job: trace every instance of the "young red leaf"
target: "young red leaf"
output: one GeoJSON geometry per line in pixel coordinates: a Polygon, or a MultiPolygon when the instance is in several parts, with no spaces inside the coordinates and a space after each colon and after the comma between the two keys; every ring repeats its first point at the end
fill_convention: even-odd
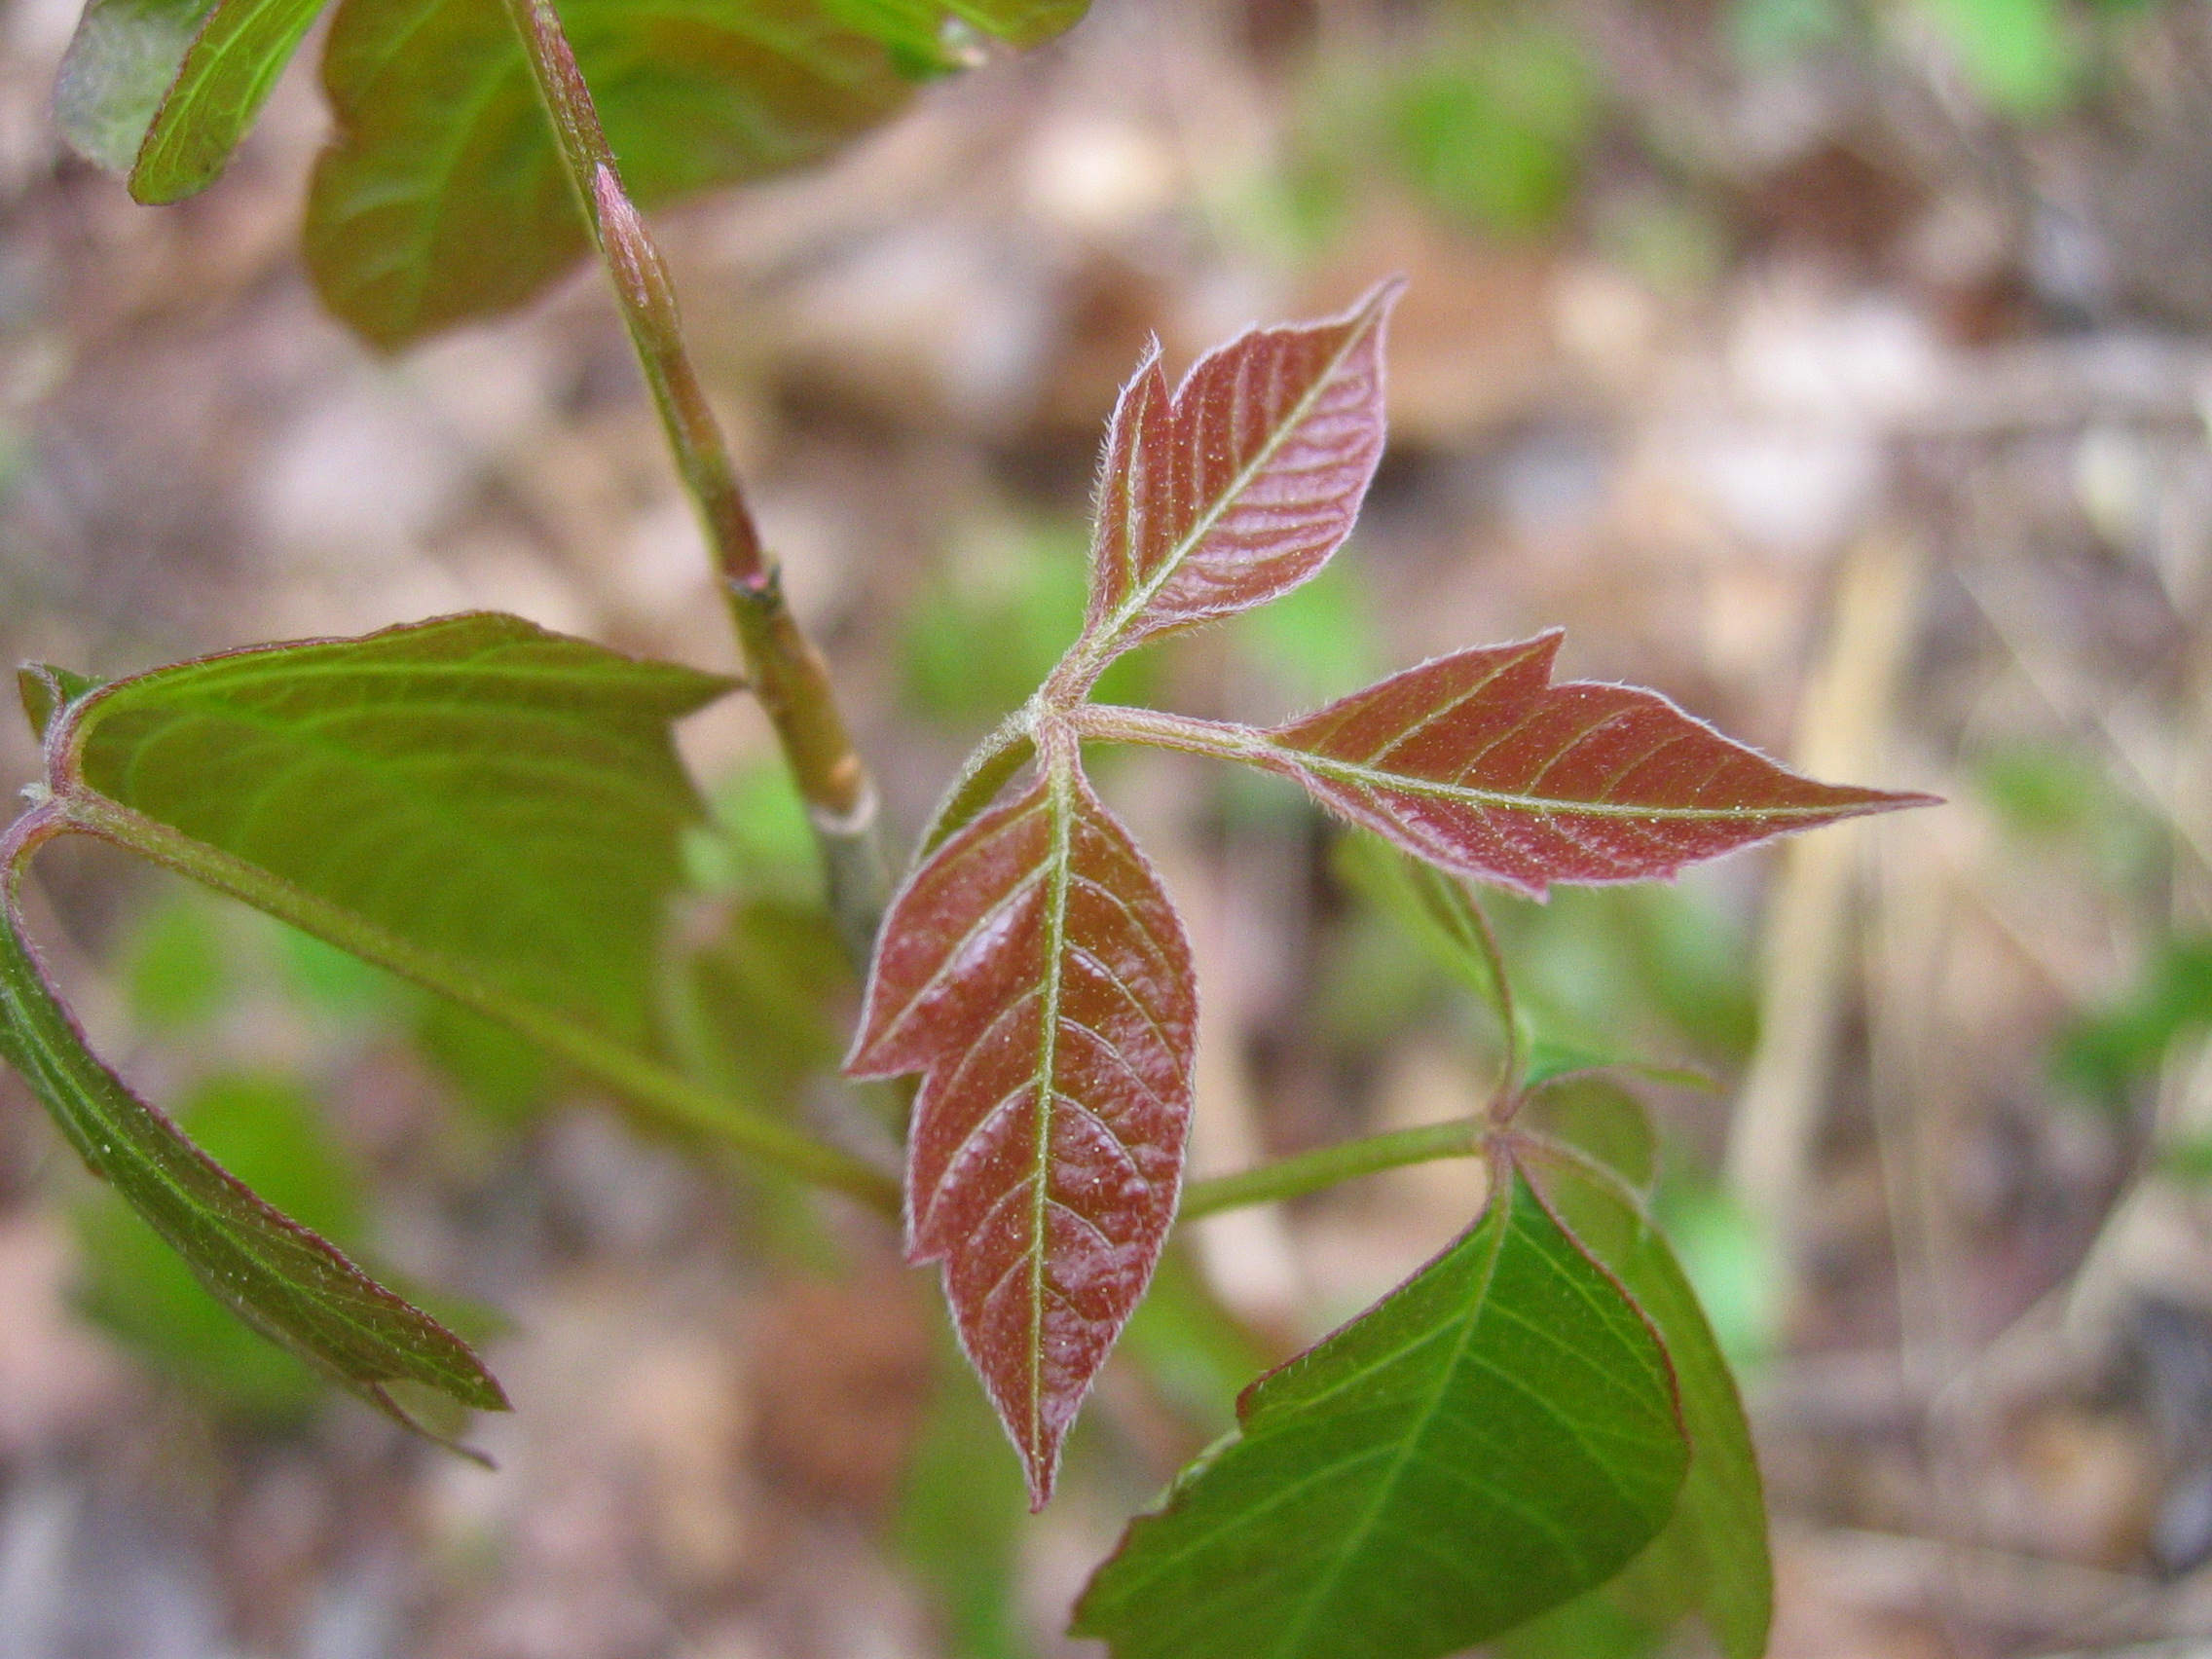
{"type": "Polygon", "coordinates": [[[1555,630],[1524,643],[1459,651],[1419,666],[1265,734],[1242,757],[1295,778],[1322,802],[1432,864],[1541,898],[1551,882],[1606,883],[1671,876],[1684,866],[1785,833],[1865,814],[1932,803],[1935,797],[1824,784],[1798,776],[1690,717],[1656,692],[1598,682],[1550,683],[1551,669],[1562,636],[1555,630]]]}
{"type": "Polygon", "coordinates": [[[961,1339],[1026,1465],[1034,1505],[1050,1497],[1061,1442],[1082,1399],[1149,1280],[1174,1214],[1191,1104],[1196,1024],[1192,962],[1179,921],[1154,871],[1083,777],[1072,743],[1046,741],[1036,782],[945,839],[906,882],[882,929],[849,1073],[859,1078],[926,1072],[909,1134],[905,1195],[910,1260],[940,1261],[961,1339]]]}
{"type": "Polygon", "coordinates": [[[1089,606],[1083,635],[1050,683],[1047,697],[1063,704],[1080,699],[1108,662],[1147,638],[1263,605],[1311,577],[1347,537],[1384,444],[1382,336],[1401,282],[1381,284],[1340,317],[1312,324],[1251,331],[1201,359],[1171,395],[1155,349],[1122,394],[1109,432],[1099,487],[1089,606]]]}

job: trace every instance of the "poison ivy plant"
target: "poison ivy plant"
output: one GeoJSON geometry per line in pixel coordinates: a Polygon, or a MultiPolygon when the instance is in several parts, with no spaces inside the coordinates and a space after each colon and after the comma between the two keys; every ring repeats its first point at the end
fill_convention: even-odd
{"type": "MultiPolygon", "coordinates": [[[[1554,883],[1643,880],[1789,831],[1924,799],[1801,779],[1645,691],[1553,679],[1559,636],[1450,653],[1266,729],[1091,701],[1103,674],[1136,645],[1264,606],[1315,577],[1346,540],[1382,452],[1387,283],[1334,319],[1247,333],[1169,386],[1155,352],[1124,392],[1108,434],[1081,628],[1034,695],[971,757],[876,931],[847,1072],[863,1079],[923,1074],[907,1128],[903,1202],[911,1258],[940,1264],[957,1335],[1042,1506],[1078,1408],[1146,1291],[1177,1219],[1432,1157],[1484,1156],[1491,1199],[1458,1241],[1373,1309],[1244,1391],[1233,1436],[1187,1470],[1158,1513],[1138,1520],[1083,1600],[1078,1622],[1122,1655],[1430,1658],[1519,1627],[1523,1652],[1568,1650],[1597,1625],[1656,1628],[1700,1611],[1731,1659],[1762,1649],[1769,1581],[1756,1467],[1731,1382],[1693,1294],[1644,1208],[1654,1144],[1615,1055],[1529,1043],[1495,940],[1466,878],[1539,897],[1554,883]],[[1272,773],[1405,855],[1388,889],[1428,948],[1498,1014],[1500,1079],[1465,1120],[1384,1134],[1183,1190],[1198,1009],[1191,952],[1164,884],[1085,773],[1086,743],[1151,744],[1272,773]]],[[[390,1383],[423,1382],[473,1408],[505,1402],[467,1345],[245,1188],[93,1057],[40,967],[19,901],[30,856],[59,833],[90,833],[181,872],[444,997],[462,1014],[611,1089],[649,1122],[889,1210],[902,1189],[866,1160],[807,1135],[784,1099],[825,1051],[820,1019],[836,996],[839,885],[758,876],[787,858],[795,819],[707,831],[669,727],[732,682],[554,635],[512,617],[470,614],[343,640],[252,647],[102,683],[37,666],[18,681],[47,763],[29,811],[0,840],[0,1046],[83,1157],[234,1311],[396,1416],[390,1383]],[[667,938],[667,910],[688,868],[740,923],[710,946],[667,938]]],[[[804,824],[822,848],[854,844],[796,765],[818,761],[865,803],[831,711],[793,712],[819,664],[775,603],[772,569],[729,581],[764,704],[792,729],[804,824]]],[[[1190,1299],[1140,1344],[1154,1355],[1207,1324],[1190,1299]]],[[[1171,1382],[1203,1414],[1212,1381],[1171,1382]]]]}
{"type": "MultiPolygon", "coordinates": [[[[584,254],[591,243],[503,0],[340,0],[323,51],[322,78],[337,129],[312,183],[304,240],[310,266],[327,305],[367,339],[387,348],[524,303],[584,254]]],[[[1033,46],[1078,21],[1088,0],[567,0],[561,9],[633,193],[648,204],[773,173],[813,160],[898,111],[915,80],[962,67],[983,37],[1033,46]]],[[[283,68],[323,8],[321,0],[91,0],[63,66],[56,97],[62,131],[85,156],[126,176],[137,201],[172,203],[214,182],[248,130],[283,68]]]]}
{"type": "Polygon", "coordinates": [[[1541,897],[1550,882],[1651,878],[1788,830],[1906,804],[1917,798],[1806,781],[1722,737],[1651,692],[1550,679],[1560,636],[1446,655],[1271,730],[1088,703],[1101,670],[1138,643],[1264,605],[1316,574],[1347,535],[1382,448],[1382,338],[1396,285],[1384,284],[1341,317],[1307,326],[1255,331],[1202,359],[1172,392],[1154,354],[1121,396],[1102,461],[1089,603],[1082,633],[1029,704],[980,750],[883,924],[849,1072],[860,1078],[924,1072],[908,1146],[906,1215],[911,1259],[940,1262],[962,1339],[1028,1468],[1035,1502],[1047,1501],[1065,1429],[1146,1284],[1174,1213],[1196,1060],[1189,954],[1170,902],[1140,853],[1084,778],[1084,739],[1147,743],[1233,759],[1291,777],[1325,806],[1442,868],[1541,897]],[[1001,802],[991,800],[1032,757],[1033,776],[1001,802]]]}
{"type": "MultiPolygon", "coordinates": [[[[46,666],[18,678],[46,769],[0,846],[0,1048],[87,1163],[243,1320],[405,1421],[393,1385],[424,1384],[466,1408],[506,1403],[468,1344],[252,1192],[92,1055],[30,942],[21,897],[32,855],[58,834],[92,834],[281,918],[329,964],[360,958],[445,998],[439,1051],[510,1111],[528,1111],[556,1075],[598,1082],[651,1125],[904,1216],[909,1255],[940,1264],[958,1340],[1042,1506],[1079,1406],[1148,1290],[1176,1221],[1429,1158],[1482,1156],[1490,1198],[1459,1239],[1379,1305],[1243,1391],[1234,1427],[1125,1537],[1083,1598],[1077,1622],[1121,1656],[1425,1659],[1509,1633],[1518,1653],[1590,1652],[1591,1632],[1655,1632],[1696,1611],[1731,1659],[1763,1649],[1770,1583],[1756,1467],[1720,1350],[1644,1202],[1655,1144],[1616,1054],[1531,1041],[1471,879],[1540,899],[1556,884],[1642,881],[1780,834],[1923,799],[1802,779],[1643,690],[1554,679],[1559,635],[1450,652],[1267,728],[1097,702],[1133,647],[1277,602],[1322,572],[1349,534],[1382,451],[1386,283],[1336,318],[1244,334],[1170,385],[1155,349],[1120,397],[1108,433],[1076,638],[962,772],[886,905],[872,788],[817,652],[790,613],[683,343],[674,288],[638,207],[806,162],[896,110],[916,81],[1073,25],[1087,0],[338,0],[321,61],[335,127],[307,203],[307,258],[327,303],[382,347],[521,304],[596,244],[722,583],[749,681],[784,751],[796,813],[708,831],[669,726],[733,684],[489,615],[233,652],[100,683],[46,666]],[[1463,1120],[1377,1135],[1184,1189],[1199,991],[1170,894],[1084,769],[1092,743],[1144,744],[1241,762],[1416,859],[1391,879],[1426,944],[1497,1014],[1498,1082],[1463,1120]],[[807,1132],[790,1097],[830,1051],[827,1013],[866,958],[853,1077],[918,1074],[903,1179],[807,1132]],[[719,905],[720,932],[668,925],[685,872],[719,905]],[[803,835],[823,880],[759,877],[803,835]]],[[[90,0],[56,94],[64,130],[148,203],[176,200],[218,176],[321,10],[319,0],[90,0]]],[[[1521,82],[1478,61],[1408,87],[1390,125],[1422,187],[1488,223],[1540,219],[1569,173],[1589,103],[1571,55],[1544,49],[1521,82]],[[1493,197],[1468,126],[1521,182],[1493,197]]],[[[1254,1357],[1175,1274],[1133,1339],[1164,1394],[1202,1420],[1254,1357]]],[[[1003,1588],[1016,1519],[996,1508],[930,1569],[975,1641],[1011,1647],[1003,1588]]],[[[917,1477],[918,1514],[958,1483],[975,1426],[947,1419],[917,1477]]],[[[1356,651],[1293,684],[1328,696],[1368,677],[1356,651]]]]}

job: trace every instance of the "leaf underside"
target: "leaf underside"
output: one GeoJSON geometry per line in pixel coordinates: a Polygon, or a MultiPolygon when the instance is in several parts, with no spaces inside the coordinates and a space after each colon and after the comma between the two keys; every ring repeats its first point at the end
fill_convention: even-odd
{"type": "Polygon", "coordinates": [[[93,1055],[45,977],[22,922],[20,892],[23,862],[2,838],[5,907],[0,926],[0,1055],[22,1076],[76,1151],[182,1256],[208,1290],[253,1326],[403,1421],[410,1421],[383,1386],[401,1380],[424,1383],[476,1409],[505,1410],[505,1396],[466,1344],[434,1319],[378,1285],[328,1242],[270,1207],[189,1142],[168,1118],[137,1097],[93,1055]]]}
{"type": "MultiPolygon", "coordinates": [[[[665,903],[678,882],[678,837],[697,806],[669,737],[669,722],[725,691],[728,682],[686,669],[643,662],[503,616],[465,614],[350,640],[260,647],[179,664],[103,685],[43,668],[21,674],[26,709],[46,740],[50,802],[10,831],[8,851],[24,853],[40,826],[67,828],[72,810],[123,808],[336,907],[440,964],[452,981],[471,980],[623,1042],[645,1039],[665,903]]],[[[254,1198],[97,1060],[46,981],[20,922],[20,857],[7,861],[7,927],[0,940],[0,1054],[25,1077],[74,1147],[243,1319],[405,1419],[382,1386],[399,1379],[430,1384],[474,1407],[503,1406],[498,1389],[460,1339],[367,1277],[327,1243],[254,1198]]]]}
{"type": "Polygon", "coordinates": [[[1201,358],[1171,394],[1155,348],[1123,392],[1110,425],[1098,488],[1089,602],[1084,632],[1058,681],[1068,696],[1082,695],[1113,657],[1151,638],[1264,605],[1313,576],[1348,535],[1384,444],[1382,339],[1400,282],[1379,285],[1342,316],[1311,324],[1252,331],[1201,358]]]}
{"type": "Polygon", "coordinates": [[[1137,1519],[1078,1604],[1074,1634],[1110,1640],[1117,1659],[1433,1659],[1484,1640],[1604,1581],[1667,1525],[1687,1457],[1666,1358],[1644,1318],[1546,1210],[1526,1180],[1504,1162],[1487,1211],[1459,1240],[1375,1309],[1254,1385],[1239,1404],[1240,1433],[1185,1472],[1158,1512],[1137,1519]]]}
{"type": "Polygon", "coordinates": [[[1603,682],[1550,682],[1561,634],[1555,630],[1525,643],[1461,650],[1411,669],[1283,726],[1257,735],[1245,758],[1298,780],[1318,801],[1440,867],[1541,898],[1552,882],[1598,884],[1671,877],[1682,867],[1784,834],[1852,817],[1929,803],[1932,797],[1820,783],[1797,775],[1688,716],[1658,693],[1603,682]]]}
{"type": "Polygon", "coordinates": [[[65,136],[82,154],[128,178],[133,199],[146,203],[172,203],[212,183],[245,134],[326,0],[92,0],[83,17],[57,77],[56,114],[65,136]]]}
{"type": "Polygon", "coordinates": [[[1049,753],[1034,783],[946,839],[907,881],[886,919],[849,1074],[862,1077],[926,1072],[910,1127],[906,1186],[909,1259],[940,1261],[962,1342],[1025,1463],[1035,1504],[1050,1496],[1062,1439],[1089,1384],[1150,1278],[1174,1214],[1191,1103],[1197,1012],[1188,945],[1168,899],[1128,834],[1092,793],[1070,752],[1049,753]]]}

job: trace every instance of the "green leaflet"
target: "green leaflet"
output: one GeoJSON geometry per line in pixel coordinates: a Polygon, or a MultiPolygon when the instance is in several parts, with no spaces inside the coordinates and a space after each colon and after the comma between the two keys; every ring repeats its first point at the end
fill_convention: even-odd
{"type": "MultiPolygon", "coordinates": [[[[324,56],[324,81],[340,131],[315,171],[306,225],[306,256],[326,304],[373,343],[387,347],[525,302],[587,249],[585,230],[501,0],[343,0],[324,56]]],[[[561,13],[631,192],[644,206],[807,163],[896,111],[909,94],[909,75],[955,66],[940,41],[945,9],[899,0],[566,0],[561,13]]],[[[970,5],[980,24],[1034,32],[1081,7],[970,5]]]]}
{"type": "Polygon", "coordinates": [[[101,687],[71,707],[66,734],[49,734],[50,764],[93,793],[256,867],[540,1008],[589,1018],[605,1035],[635,1044],[648,1032],[665,899],[680,881],[679,835],[700,810],[669,739],[669,723],[722,694],[728,682],[686,668],[638,661],[511,617],[476,613],[395,628],[361,639],[251,648],[156,670],[101,687]]]}
{"type": "Polygon", "coordinates": [[[393,1381],[419,1382],[478,1409],[505,1410],[505,1396],[466,1345],[434,1320],[373,1282],[326,1241],[276,1212],[192,1145],[166,1117],[138,1099],[94,1057],[45,979],[23,929],[18,893],[24,866],[39,834],[43,813],[34,813],[0,839],[0,889],[6,903],[0,923],[0,1054],[22,1076],[76,1150],[185,1259],[204,1286],[253,1327],[314,1363],[389,1415],[410,1421],[385,1389],[393,1381]]]}
{"type": "Polygon", "coordinates": [[[90,159],[128,177],[132,198],[148,204],[173,202],[203,188],[221,174],[325,0],[92,0],[64,59],[56,88],[56,110],[65,138],[90,159]]]}
{"type": "MultiPolygon", "coordinates": [[[[72,1221],[81,1262],[80,1303],[101,1322],[220,1415],[270,1422],[295,1421],[311,1411],[322,1394],[315,1372],[254,1335],[203,1288],[193,1272],[110,1191],[100,1191],[75,1206],[72,1221]]],[[[177,1126],[265,1200],[348,1251],[361,1235],[362,1175],[332,1137],[310,1095],[299,1084],[279,1076],[245,1073],[213,1076],[195,1087],[176,1112],[177,1126]]]]}
{"type": "MultiPolygon", "coordinates": [[[[1674,1519],[1638,1561],[1593,1598],[1661,1633],[1690,1610],[1701,1612],[1728,1659],[1758,1659],[1765,1651],[1773,1593],[1764,1503],[1756,1457],[1734,1382],[1693,1290],[1664,1237],[1653,1229],[1635,1195],[1609,1170],[1589,1161],[1530,1150],[1529,1175],[1559,1218],[1636,1300],[1658,1330],[1673,1364],[1693,1458],[1674,1519]]],[[[1514,1655],[1559,1654],[1561,1659],[1583,1659],[1589,1650],[1569,1638],[1564,1644],[1515,1646],[1514,1655]]]]}
{"type": "Polygon", "coordinates": [[[1602,1583],[1658,1533],[1671,1516],[1687,1458],[1666,1358],[1645,1319],[1556,1223],[1509,1161],[1500,1161],[1494,1200],[1457,1242],[1371,1311],[1254,1385],[1239,1404],[1240,1432],[1184,1472],[1160,1512],[1137,1519],[1078,1604],[1075,1633],[1110,1640],[1117,1659],[1427,1659],[1478,1642],[1602,1583]]]}
{"type": "Polygon", "coordinates": [[[633,659],[505,616],[464,614],[350,640],[259,647],[179,664],[99,686],[51,670],[27,669],[18,682],[46,748],[45,800],[0,840],[8,910],[0,946],[0,1055],[21,1072],[81,1156],[181,1255],[209,1289],[252,1325],[400,1416],[382,1385],[399,1379],[427,1383],[473,1407],[500,1407],[500,1391],[460,1339],[364,1275],[328,1244],[261,1201],[99,1063],[46,982],[22,928],[17,894],[29,854],[52,834],[86,829],[328,935],[467,1001],[621,1051],[648,1036],[664,905],[679,879],[679,839],[698,806],[670,741],[669,723],[728,688],[715,676],[633,659]]]}

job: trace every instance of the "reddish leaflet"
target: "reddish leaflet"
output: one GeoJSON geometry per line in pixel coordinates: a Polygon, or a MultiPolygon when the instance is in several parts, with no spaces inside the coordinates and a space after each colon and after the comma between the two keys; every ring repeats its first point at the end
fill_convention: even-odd
{"type": "Polygon", "coordinates": [[[1047,1499],[1061,1441],[1084,1393],[1147,1284],[1174,1214],[1190,1103],[1197,1012],[1191,959],[1176,913],[1133,841],[1091,792],[1068,742],[1048,749],[1036,782],[946,841],[914,876],[885,932],[851,1069],[867,1077],[927,1069],[909,1139],[906,1181],[909,1255],[917,1262],[942,1260],[964,1341],[1028,1467],[1034,1503],[1047,1499]]]}
{"type": "Polygon", "coordinates": [[[983,789],[968,788],[883,924],[851,1071],[861,1077],[922,1070],[904,1194],[912,1259],[944,1262],[946,1290],[966,1347],[1027,1465],[1034,1502],[1049,1498],[1062,1436],[1148,1280],[1172,1219],[1192,1094],[1196,991],[1179,923],[1153,871],[1083,777],[1082,740],[1135,742],[1232,758],[1295,777],[1324,805],[1441,866],[1541,896],[1551,881],[1605,882],[1654,877],[1778,834],[1926,799],[1800,779],[1644,690],[1549,681],[1559,637],[1456,653],[1403,673],[1304,719],[1270,731],[1085,701],[1102,667],[1141,641],[1266,604],[1315,573],[1347,536],[1383,445],[1382,346],[1393,282],[1334,320],[1250,333],[1203,359],[1171,395],[1154,353],[1120,398],[1105,449],[1088,620],[1064,660],[969,775],[1005,782],[1013,756],[1034,752],[1033,781],[988,811],[983,789]]]}
{"type": "Polygon", "coordinates": [[[1122,395],[1110,427],[1092,552],[1092,587],[1083,633],[1041,694],[1062,708],[1083,698],[1106,664],[1143,640],[1263,605],[1314,575],[1348,535],[1383,447],[1382,345],[1386,317],[1403,282],[1380,285],[1344,317],[1306,327],[1255,331],[1201,360],[1171,397],[1155,347],[1122,395]]]}

